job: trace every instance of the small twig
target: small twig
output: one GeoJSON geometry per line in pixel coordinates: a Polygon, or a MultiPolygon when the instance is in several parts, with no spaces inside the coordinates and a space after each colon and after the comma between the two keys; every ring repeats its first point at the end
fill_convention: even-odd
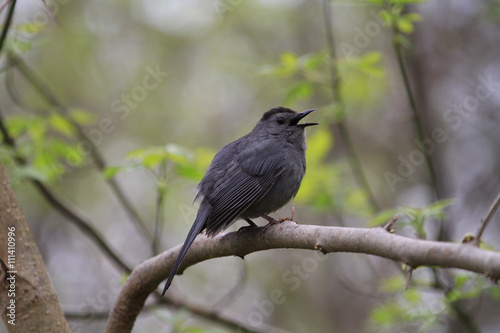
{"type": "Polygon", "coordinates": [[[166,163],[165,161],[160,164],[159,169],[157,194],[156,207],[156,211],[155,228],[151,245],[152,245],[152,249],[153,255],[157,255],[159,252],[160,243],[161,239],[163,223],[165,193],[166,171],[166,163]]]}
{"type": "MultiPolygon", "coordinates": [[[[9,10],[5,19],[1,35],[0,36],[0,52],[1,52],[4,46],[8,31],[9,31],[11,25],[15,7],[16,3],[16,0],[11,0],[11,4],[10,5],[9,10]]],[[[0,11],[7,5],[8,1],[8,0],[3,3],[2,3],[0,11]]]]}
{"type": "Polygon", "coordinates": [[[103,237],[98,230],[93,227],[90,222],[85,220],[85,219],[74,212],[67,204],[63,203],[61,199],[56,197],[54,193],[38,180],[30,179],[31,181],[48,202],[60,213],[71,221],[84,233],[98,245],[103,251],[106,254],[123,270],[128,273],[130,273],[132,269],[121,259],[115,251],[111,249],[107,242],[103,237]]]}
{"type": "MultiPolygon", "coordinates": [[[[342,140],[347,156],[349,164],[357,184],[366,192],[370,206],[375,211],[379,210],[378,204],[371,190],[364,172],[359,159],[357,155],[344,119],[338,121],[335,126],[337,128],[342,140]]],[[[332,30],[332,22],[331,15],[330,0],[323,0],[323,8],[326,32],[327,44],[329,52],[331,64],[330,63],[331,77],[331,87],[334,101],[339,109],[342,116],[345,116],[344,105],[340,91],[341,89],[341,83],[336,64],[336,52],[334,38],[332,30]]]]}
{"type": "Polygon", "coordinates": [[[296,204],[293,204],[290,214],[290,221],[293,221],[294,217],[295,210],[296,206],[296,204]]]}
{"type": "Polygon", "coordinates": [[[34,112],[43,115],[49,114],[45,110],[28,105],[19,97],[19,93],[16,88],[14,78],[14,70],[9,70],[10,66],[9,62],[6,63],[5,78],[5,88],[8,95],[14,104],[18,106],[19,108],[24,110],[28,112],[34,112]]]}
{"type": "MultiPolygon", "coordinates": [[[[397,25],[394,22],[391,26],[393,34],[392,44],[396,55],[397,61],[403,82],[403,86],[406,93],[413,117],[413,121],[417,138],[421,142],[425,140],[425,133],[424,126],[417,108],[414,95],[412,91],[405,63],[404,63],[401,44],[397,39],[401,34],[397,25]]],[[[437,178],[433,162],[429,154],[424,151],[422,151],[425,158],[425,162],[427,166],[430,178],[431,185],[435,193],[435,197],[439,199],[438,185],[437,178]]]]}
{"type": "Polygon", "coordinates": [[[296,206],[294,203],[291,209],[290,216],[288,216],[284,218],[280,218],[279,221],[279,222],[288,221],[293,221],[293,220],[296,206]]]}
{"type": "Polygon", "coordinates": [[[482,235],[487,225],[493,216],[500,205],[500,192],[494,201],[489,208],[485,218],[483,219],[482,220],[480,225],[474,238],[474,244],[478,246],[479,246],[482,235]]]}
{"type": "MultiPolygon", "coordinates": [[[[457,318],[463,325],[467,328],[468,332],[475,333],[479,333],[481,332],[477,324],[474,319],[470,314],[469,311],[465,310],[461,304],[457,301],[450,302],[450,307],[457,318]]],[[[432,270],[434,278],[434,287],[438,290],[442,292],[446,295],[449,295],[453,289],[444,282],[439,274],[438,270],[432,266],[432,270]]]]}
{"type": "Polygon", "coordinates": [[[6,6],[11,0],[4,0],[0,5],[0,14],[6,6]]]}
{"type": "MultiPolygon", "coordinates": [[[[258,331],[244,326],[242,323],[234,321],[232,318],[224,317],[217,313],[213,310],[209,310],[199,306],[188,305],[182,301],[165,297],[161,298],[160,294],[156,295],[157,297],[154,303],[144,306],[143,312],[150,312],[159,309],[159,307],[172,307],[176,309],[185,309],[203,318],[209,319],[214,322],[226,327],[234,329],[240,329],[243,331],[250,333],[262,333],[270,331],[276,332],[290,333],[283,330],[262,324],[266,330],[258,331]]],[[[109,311],[97,312],[75,312],[65,311],[64,314],[66,319],[75,320],[104,320],[108,319],[110,313],[109,311]]]]}
{"type": "MultiPolygon", "coordinates": [[[[86,135],[82,127],[68,116],[68,109],[58,98],[48,85],[44,83],[41,77],[36,73],[19,57],[15,53],[9,52],[9,58],[16,67],[26,79],[41,96],[45,98],[48,103],[56,108],[58,112],[67,117],[67,119],[76,129],[80,140],[90,143],[90,154],[95,163],[95,164],[100,171],[104,170],[106,164],[104,159],[92,141],[86,135]]],[[[123,191],[114,178],[110,178],[105,180],[111,188],[120,203],[133,222],[149,241],[152,241],[153,237],[145,223],[142,219],[129,200],[125,195],[123,191]]]]}
{"type": "Polygon", "coordinates": [[[362,283],[357,283],[357,282],[349,279],[345,276],[339,273],[336,280],[342,287],[352,293],[363,297],[377,299],[383,299],[387,298],[387,295],[376,290],[376,288],[372,291],[362,290],[361,287],[355,286],[355,283],[364,287],[367,285],[362,283]]]}
{"type": "MultiPolygon", "coordinates": [[[[109,312],[70,312],[64,311],[64,315],[67,320],[79,320],[83,321],[92,320],[106,320],[109,316],[109,312]]],[[[144,309],[146,310],[147,307],[145,305],[144,309]]]]}
{"type": "MultiPolygon", "coordinates": [[[[187,304],[186,302],[170,297],[162,297],[160,291],[155,291],[153,294],[156,299],[157,304],[165,305],[179,309],[186,309],[195,315],[209,320],[220,325],[228,328],[235,332],[258,333],[292,333],[283,329],[271,326],[263,323],[257,328],[248,326],[247,324],[229,316],[220,313],[210,308],[193,304],[187,304]]],[[[109,320],[106,328],[104,331],[105,333],[114,332],[115,327],[110,327],[109,320]]],[[[129,330],[119,328],[119,332],[129,332],[129,330]]],[[[113,314],[111,311],[110,316],[113,314]]]]}
{"type": "Polygon", "coordinates": [[[395,224],[399,217],[396,213],[391,219],[384,227],[385,230],[389,232],[391,232],[393,231],[392,228],[394,224],[395,224]]]}
{"type": "Polygon", "coordinates": [[[242,292],[247,281],[248,275],[246,261],[242,260],[237,281],[235,285],[211,307],[214,312],[218,312],[225,306],[226,306],[235,300],[238,295],[242,292]]]}
{"type": "MultiPolygon", "coordinates": [[[[104,320],[108,318],[109,316],[109,311],[93,312],[94,311],[86,312],[82,312],[64,311],[64,315],[66,319],[73,320],[104,320]]],[[[160,307],[158,303],[152,303],[154,304],[149,304],[143,307],[144,311],[143,309],[144,312],[148,312],[156,310],[160,307]]]]}
{"type": "MultiPolygon", "coordinates": [[[[133,270],[110,248],[108,244],[96,229],[87,221],[74,212],[69,206],[65,204],[47,187],[42,183],[36,179],[30,178],[31,182],[51,205],[64,216],[68,218],[72,222],[84,233],[98,245],[101,249],[107,255],[122,269],[126,272],[129,273],[133,270]]],[[[10,135],[4,123],[1,111],[0,109],[0,131],[3,137],[4,143],[15,150],[17,147],[14,139],[10,135]]],[[[18,155],[16,150],[16,162],[22,165],[26,165],[27,161],[22,156],[18,155]]]]}
{"type": "Polygon", "coordinates": [[[410,266],[409,267],[407,272],[407,276],[405,286],[405,290],[408,290],[411,280],[413,271],[414,271],[414,267],[410,266]]]}

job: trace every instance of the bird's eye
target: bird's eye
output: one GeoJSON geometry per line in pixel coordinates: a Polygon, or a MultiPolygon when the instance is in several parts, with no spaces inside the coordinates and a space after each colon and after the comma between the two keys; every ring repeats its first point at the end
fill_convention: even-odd
{"type": "Polygon", "coordinates": [[[284,124],[285,123],[285,119],[282,117],[278,117],[277,120],[278,124],[284,124]]]}

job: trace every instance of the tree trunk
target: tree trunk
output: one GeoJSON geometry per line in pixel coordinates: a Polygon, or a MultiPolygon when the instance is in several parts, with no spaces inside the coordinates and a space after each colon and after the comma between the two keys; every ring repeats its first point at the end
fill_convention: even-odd
{"type": "Polygon", "coordinates": [[[2,164],[0,162],[0,300],[2,320],[8,332],[69,332],[68,326],[40,253],[35,243],[2,164]]]}

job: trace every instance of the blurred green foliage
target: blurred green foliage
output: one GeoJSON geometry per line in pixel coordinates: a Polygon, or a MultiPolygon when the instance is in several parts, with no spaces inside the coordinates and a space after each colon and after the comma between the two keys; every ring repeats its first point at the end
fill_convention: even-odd
{"type": "Polygon", "coordinates": [[[419,238],[426,239],[426,233],[424,227],[426,222],[430,221],[441,220],[445,219],[445,209],[454,201],[450,199],[445,199],[433,203],[423,208],[419,208],[404,206],[401,210],[404,216],[401,220],[401,224],[410,226],[414,229],[416,233],[419,238]]]}
{"type": "Polygon", "coordinates": [[[481,277],[471,273],[461,273],[455,274],[450,290],[444,294],[436,293],[435,288],[427,279],[423,278],[416,279],[409,290],[404,291],[405,283],[405,278],[401,275],[388,278],[381,282],[379,290],[390,297],[384,297],[383,303],[372,311],[370,317],[370,323],[376,332],[391,331],[397,328],[404,330],[416,327],[418,332],[427,332],[436,326],[442,323],[445,317],[453,313],[452,308],[457,301],[476,298],[488,293],[494,299],[500,291],[500,287],[492,286],[481,277]]]}
{"type": "MultiPolygon", "coordinates": [[[[342,82],[341,93],[344,101],[354,109],[373,103],[380,96],[385,71],[381,65],[382,56],[380,52],[373,51],[363,55],[344,59],[331,59],[325,49],[318,52],[299,56],[289,52],[282,54],[278,65],[264,67],[260,73],[282,80],[290,80],[290,84],[286,85],[284,105],[294,105],[309,99],[315,94],[320,94],[324,100],[328,100],[331,93],[330,61],[334,61],[333,65],[338,67],[342,82]]],[[[345,160],[333,160],[331,154],[334,148],[334,139],[331,129],[327,125],[345,121],[345,113],[336,100],[325,105],[320,107],[323,126],[315,129],[308,137],[308,171],[297,197],[297,201],[307,204],[322,210],[331,210],[366,217],[372,212],[368,204],[365,189],[358,188],[351,176],[352,172],[345,160]]]]}
{"type": "MultiPolygon", "coordinates": [[[[298,203],[311,206],[322,212],[360,217],[369,226],[384,225],[396,212],[403,215],[397,226],[410,226],[419,238],[426,239],[425,225],[431,221],[445,219],[445,210],[453,201],[442,200],[421,208],[415,207],[389,208],[375,213],[369,205],[366,190],[357,185],[344,155],[340,158],[335,154],[338,147],[333,134],[335,125],[345,122],[352,113],[362,114],[379,102],[386,89],[386,75],[383,52],[370,50],[357,56],[332,59],[325,49],[299,55],[291,51],[281,53],[278,63],[262,67],[259,73],[283,85],[282,104],[292,107],[313,101],[322,103],[317,107],[322,126],[312,129],[307,137],[308,147],[307,155],[308,171],[296,199],[298,203]],[[339,77],[339,91],[343,105],[333,99],[331,71],[332,65],[337,69],[339,77]]],[[[79,108],[71,108],[67,115],[54,108],[45,108],[43,112],[24,113],[8,116],[5,121],[8,132],[16,141],[16,149],[0,144],[0,157],[2,162],[12,166],[16,158],[23,158],[27,163],[13,168],[16,181],[28,178],[50,183],[62,178],[69,171],[89,165],[93,162],[88,154],[82,148],[81,134],[76,126],[90,126],[97,122],[95,113],[79,108]]],[[[401,274],[381,280],[379,291],[385,295],[381,305],[372,310],[369,323],[378,330],[417,325],[420,332],[425,332],[438,324],[443,317],[450,314],[450,307],[457,301],[474,298],[486,294],[495,299],[500,299],[500,288],[493,286],[472,274],[458,273],[453,276],[453,285],[450,291],[439,295],[433,291],[432,279],[419,278],[405,293],[405,279],[401,274]]],[[[215,153],[214,149],[202,148],[191,150],[182,145],[170,143],[162,146],[149,146],[131,151],[125,155],[124,165],[108,166],[102,171],[103,178],[110,179],[122,173],[144,170],[152,174],[157,182],[157,191],[165,194],[169,179],[180,178],[193,182],[199,182],[215,153]]],[[[394,42],[410,47],[408,35],[414,32],[416,23],[422,19],[418,13],[406,12],[407,5],[422,2],[418,0],[368,0],[372,4],[378,6],[378,14],[387,28],[394,30],[394,42]]],[[[43,39],[25,38],[26,34],[32,37],[42,32],[45,26],[37,23],[22,23],[15,26],[8,39],[7,52],[25,53],[48,41],[43,39]]],[[[167,318],[177,332],[206,332],[206,330],[188,323],[189,315],[179,310],[172,318],[167,318]]]]}
{"type": "Polygon", "coordinates": [[[68,117],[62,115],[54,109],[45,114],[12,115],[6,119],[5,126],[10,136],[16,140],[16,150],[9,149],[1,155],[4,163],[11,164],[13,158],[17,157],[26,160],[26,165],[20,165],[14,169],[15,180],[19,180],[27,177],[50,183],[61,177],[64,173],[72,168],[80,167],[86,163],[84,152],[78,147],[77,132],[75,124],[87,125],[93,121],[94,115],[87,111],[76,109],[71,109],[68,117]]]}
{"type": "Polygon", "coordinates": [[[167,181],[172,177],[180,177],[192,181],[199,182],[203,176],[205,171],[208,167],[215,153],[207,149],[199,149],[195,154],[186,148],[176,144],[168,144],[164,146],[141,148],[129,152],[126,157],[131,162],[122,166],[109,166],[104,169],[102,173],[104,178],[108,179],[114,177],[119,173],[125,173],[135,171],[141,169],[145,169],[153,175],[157,183],[157,191],[161,194],[166,194],[167,186],[167,181]]]}

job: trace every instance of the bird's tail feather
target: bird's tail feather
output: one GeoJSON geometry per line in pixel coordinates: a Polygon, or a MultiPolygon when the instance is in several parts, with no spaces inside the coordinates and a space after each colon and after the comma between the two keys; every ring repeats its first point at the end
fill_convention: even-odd
{"type": "Polygon", "coordinates": [[[207,205],[207,207],[200,207],[196,218],[193,224],[181,249],[165,285],[162,295],[163,296],[169,287],[181,264],[183,259],[194,241],[198,234],[202,231],[210,212],[210,206],[207,205]]]}

